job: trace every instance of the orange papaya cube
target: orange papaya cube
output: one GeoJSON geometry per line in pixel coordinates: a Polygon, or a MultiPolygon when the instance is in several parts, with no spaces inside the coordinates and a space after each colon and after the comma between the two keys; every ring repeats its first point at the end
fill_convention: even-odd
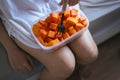
{"type": "Polygon", "coordinates": [[[74,9],[70,10],[70,16],[72,17],[76,17],[78,14],[78,10],[77,9],[74,9]]]}
{"type": "Polygon", "coordinates": [[[45,39],[45,37],[46,37],[48,32],[44,29],[40,29],[40,31],[39,32],[42,38],[45,39]]]}
{"type": "Polygon", "coordinates": [[[78,23],[75,25],[75,29],[78,31],[83,28],[84,28],[84,25],[80,23],[78,23]]]}
{"type": "Polygon", "coordinates": [[[77,22],[78,24],[78,20],[77,19],[72,17],[68,17],[66,21],[66,24],[70,26],[72,26],[76,24],[77,22]]]}
{"type": "Polygon", "coordinates": [[[34,26],[38,26],[40,28],[44,28],[43,25],[41,25],[38,21],[35,25],[34,23],[34,26]]]}
{"type": "Polygon", "coordinates": [[[85,21],[86,19],[86,17],[82,15],[81,17],[80,15],[80,18],[78,20],[79,23],[85,21]]]}
{"type": "Polygon", "coordinates": [[[44,21],[40,20],[39,23],[45,28],[49,27],[48,26],[48,24],[44,21]]]}
{"type": "Polygon", "coordinates": [[[48,42],[49,42],[54,39],[47,37],[45,41],[48,42]]]}
{"type": "Polygon", "coordinates": [[[59,37],[60,42],[61,41],[65,39],[63,37],[59,37]]]}
{"type": "Polygon", "coordinates": [[[68,31],[75,29],[73,26],[70,26],[68,29],[68,31]]]}
{"type": "Polygon", "coordinates": [[[69,35],[71,35],[77,32],[73,26],[71,26],[68,30],[69,35]]]}
{"type": "Polygon", "coordinates": [[[57,38],[58,38],[62,37],[62,33],[61,32],[57,32],[56,37],[57,38]]]}
{"type": "Polygon", "coordinates": [[[78,21],[80,17],[78,16],[75,17],[78,21]]]}
{"type": "Polygon", "coordinates": [[[56,32],[51,30],[49,30],[48,35],[49,38],[55,38],[56,34],[56,32]]]}
{"type": "Polygon", "coordinates": [[[44,42],[43,45],[46,46],[49,44],[46,42],[44,42]]]}
{"type": "Polygon", "coordinates": [[[44,42],[41,36],[38,36],[37,38],[40,43],[43,44],[44,42]]]}
{"type": "Polygon", "coordinates": [[[42,26],[38,23],[34,25],[33,26],[32,30],[35,36],[40,36],[39,31],[42,26]]]}
{"type": "Polygon", "coordinates": [[[64,18],[66,18],[70,17],[70,10],[66,10],[64,13],[64,18]]]}
{"type": "Polygon", "coordinates": [[[68,21],[64,20],[63,23],[63,24],[66,29],[69,28],[69,24],[65,23],[68,21]]]}
{"type": "Polygon", "coordinates": [[[65,39],[71,36],[66,32],[64,33],[63,34],[63,38],[65,39]]]}
{"type": "Polygon", "coordinates": [[[56,13],[52,12],[50,15],[51,21],[54,23],[59,23],[59,15],[56,13]]]}
{"type": "Polygon", "coordinates": [[[62,15],[62,12],[61,10],[58,14],[61,18],[62,15]]]}
{"type": "Polygon", "coordinates": [[[85,21],[84,21],[81,23],[85,26],[83,27],[87,26],[87,22],[85,21]]]}
{"type": "Polygon", "coordinates": [[[51,24],[51,17],[49,15],[45,20],[45,22],[49,24],[50,22],[51,24]]]}
{"type": "Polygon", "coordinates": [[[57,28],[58,24],[54,23],[51,23],[49,27],[51,30],[57,30],[57,28]]]}
{"type": "Polygon", "coordinates": [[[49,43],[48,41],[48,46],[52,46],[60,42],[58,38],[57,38],[53,40],[52,39],[49,43]]]}
{"type": "Polygon", "coordinates": [[[72,35],[76,33],[77,31],[74,29],[68,32],[70,33],[68,34],[72,35]]]}

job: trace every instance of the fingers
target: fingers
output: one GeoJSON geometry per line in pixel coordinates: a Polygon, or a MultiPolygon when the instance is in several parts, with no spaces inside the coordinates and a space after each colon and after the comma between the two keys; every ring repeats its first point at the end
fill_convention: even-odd
{"type": "Polygon", "coordinates": [[[15,65],[14,63],[12,67],[15,72],[19,72],[24,73],[29,72],[33,69],[32,68],[29,64],[25,63],[21,65],[15,65]]]}
{"type": "Polygon", "coordinates": [[[32,60],[27,54],[23,61],[21,61],[18,63],[11,61],[10,63],[12,68],[15,72],[19,72],[23,73],[30,72],[33,68],[34,65],[32,60]]]}
{"type": "Polygon", "coordinates": [[[77,2],[78,4],[80,0],[69,0],[69,4],[68,2],[69,6],[73,6],[77,4],[77,2]]]}
{"type": "Polygon", "coordinates": [[[22,67],[23,67],[23,71],[28,72],[30,72],[32,70],[32,66],[28,63],[24,63],[22,67]]]}
{"type": "MultiPolygon", "coordinates": [[[[77,2],[78,4],[80,0],[68,0],[68,2],[69,6],[73,6],[77,4],[77,2]]],[[[62,1],[58,4],[61,5],[63,4],[63,0],[60,0],[62,1]]]]}
{"type": "Polygon", "coordinates": [[[34,65],[32,60],[27,54],[26,59],[23,64],[19,67],[21,71],[22,69],[22,72],[30,72],[33,68],[34,65]]]}

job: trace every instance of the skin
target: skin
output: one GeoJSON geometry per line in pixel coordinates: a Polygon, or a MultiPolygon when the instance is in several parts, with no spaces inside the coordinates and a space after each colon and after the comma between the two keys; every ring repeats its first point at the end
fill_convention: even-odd
{"type": "Polygon", "coordinates": [[[9,37],[3,26],[0,26],[0,34],[2,34],[0,40],[5,47],[8,53],[8,57],[12,68],[17,71],[22,72],[27,72],[31,70],[33,65],[32,61],[31,61],[30,57],[28,58],[26,52],[29,54],[34,57],[44,65],[44,68],[40,72],[40,76],[41,80],[64,80],[71,75],[75,68],[75,62],[76,64],[75,57],[76,57],[77,62],[81,64],[89,64],[94,61],[97,57],[98,53],[97,48],[92,38],[90,32],[89,34],[89,30],[86,31],[81,35],[82,36],[69,44],[70,48],[67,46],[65,46],[56,51],[52,53],[45,53],[39,50],[31,48],[23,44],[18,40],[15,39],[14,42],[9,37]],[[16,43],[19,46],[18,48],[16,45],[16,43]],[[23,50],[19,49],[22,48],[23,50]],[[79,47],[79,51],[78,49],[79,47]],[[23,51],[27,51],[25,52],[23,51]],[[18,56],[20,57],[17,57],[18,56]],[[24,64],[26,65],[23,65],[24,64]]]}
{"type": "Polygon", "coordinates": [[[9,37],[5,29],[4,28],[4,27],[1,23],[0,26],[0,42],[2,43],[6,50],[8,54],[9,61],[11,65],[12,69],[18,72],[27,72],[31,71],[33,67],[33,63],[31,59],[26,53],[26,52],[21,49],[17,46],[16,45],[14,41],[9,37]],[[20,57],[17,57],[18,56],[20,57]]]}
{"type": "MultiPolygon", "coordinates": [[[[45,53],[37,49],[34,49],[27,46],[23,44],[18,40],[17,39],[13,40],[9,37],[3,25],[0,25],[0,41],[3,45],[6,48],[9,60],[10,63],[13,70],[21,72],[27,72],[31,71],[34,65],[29,55],[33,56],[35,58],[39,61],[44,65],[43,69],[40,72],[40,76],[41,80],[65,80],[71,75],[75,68],[76,62],[76,61],[80,64],[84,64],[84,65],[92,63],[95,59],[96,60],[98,53],[97,47],[88,29],[84,32],[83,33],[79,38],[73,41],[69,44],[69,48],[68,46],[65,46],[51,53],[45,53]]],[[[74,0],[75,3],[74,3],[70,1],[74,1],[73,0],[69,0],[69,5],[75,5],[78,0],[74,0]]],[[[63,2],[59,3],[62,4],[62,3],[63,2]]]]}
{"type": "MultiPolygon", "coordinates": [[[[80,0],[68,0],[68,4],[69,6],[73,6],[77,4],[80,0]]],[[[63,0],[60,0],[62,1],[58,4],[61,5],[63,4],[63,0]]]]}

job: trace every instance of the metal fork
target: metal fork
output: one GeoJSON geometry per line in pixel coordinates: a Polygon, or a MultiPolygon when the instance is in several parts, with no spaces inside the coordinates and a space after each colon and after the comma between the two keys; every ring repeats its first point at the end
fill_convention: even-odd
{"type": "Polygon", "coordinates": [[[58,33],[61,33],[59,34],[64,33],[65,28],[63,24],[64,16],[64,12],[66,9],[68,2],[68,0],[63,0],[62,13],[61,22],[59,26],[58,27],[58,33]]]}

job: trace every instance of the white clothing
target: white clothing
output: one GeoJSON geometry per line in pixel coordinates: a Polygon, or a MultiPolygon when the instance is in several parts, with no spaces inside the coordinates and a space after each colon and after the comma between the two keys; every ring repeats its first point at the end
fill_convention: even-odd
{"type": "MultiPolygon", "coordinates": [[[[0,10],[1,10],[3,14],[2,14],[1,18],[5,21],[4,24],[10,36],[14,36],[15,38],[19,40],[24,44],[30,47],[35,48],[40,48],[38,44],[36,42],[31,34],[31,28],[34,22],[40,19],[44,19],[42,18],[47,15],[51,12],[56,11],[60,11],[61,9],[61,7],[57,4],[62,0],[0,0],[0,10]]],[[[101,1],[97,0],[98,1],[94,0],[81,0],[81,2],[84,8],[85,5],[90,8],[90,7],[94,6],[97,7],[97,5],[100,5],[105,6],[101,8],[104,8],[106,6],[102,5],[102,4],[105,0],[104,1],[100,0],[101,1]],[[93,4],[94,2],[95,4],[95,5],[93,4]],[[92,6],[91,4],[92,2],[92,6]],[[100,1],[100,4],[99,3],[100,1]]],[[[116,1],[112,0],[113,1],[109,0],[111,1],[107,1],[112,3],[112,1],[117,3],[117,5],[120,1],[120,0],[114,0],[116,1]]],[[[72,7],[74,7],[80,9],[79,4],[76,5],[72,7]]],[[[108,4],[103,3],[106,5],[108,4]]],[[[84,10],[87,11],[87,10],[88,9],[84,10]]]]}
{"type": "MultiPolygon", "coordinates": [[[[35,48],[40,48],[38,44],[36,42],[31,34],[31,28],[35,21],[40,20],[38,19],[43,19],[43,17],[49,14],[49,13],[54,11],[57,12],[61,10],[61,7],[57,4],[59,4],[61,0],[0,0],[0,10],[2,11],[3,15],[1,16],[4,21],[5,21],[4,24],[10,36],[14,37],[19,40],[24,44],[30,47],[35,48]]],[[[79,10],[79,6],[77,5],[73,7],[77,7],[79,10]]]]}

